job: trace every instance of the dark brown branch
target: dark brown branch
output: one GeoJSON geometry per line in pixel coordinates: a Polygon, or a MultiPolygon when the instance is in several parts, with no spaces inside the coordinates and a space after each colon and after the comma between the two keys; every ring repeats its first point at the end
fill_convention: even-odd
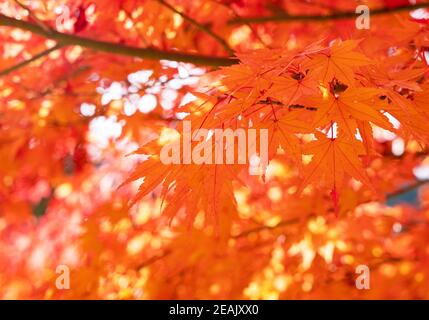
{"type": "MultiPolygon", "coordinates": [[[[337,12],[332,14],[326,15],[290,15],[283,13],[275,15],[269,16],[242,17],[233,19],[228,22],[229,24],[234,25],[251,23],[252,24],[257,24],[271,22],[294,22],[317,21],[328,21],[337,20],[352,19],[357,17],[357,14],[353,11],[348,11],[346,12],[337,12]]],[[[429,7],[429,2],[425,3],[401,6],[394,8],[388,8],[370,9],[370,15],[372,16],[383,15],[403,12],[415,10],[420,8],[424,8],[429,7]]]]}
{"type": "Polygon", "coordinates": [[[153,60],[169,60],[193,63],[197,65],[214,66],[226,66],[238,63],[238,59],[231,57],[217,57],[201,55],[170,50],[166,51],[153,48],[144,48],[129,46],[111,42],[101,41],[70,34],[62,33],[56,31],[48,32],[38,25],[25,21],[16,19],[0,14],[0,26],[7,26],[29,31],[45,38],[54,40],[63,46],[70,45],[75,45],[98,51],[127,56],[153,60]]]}
{"type": "MultiPolygon", "coordinates": [[[[18,28],[28,31],[43,37],[57,41],[60,45],[77,45],[86,48],[109,53],[128,56],[154,60],[170,60],[193,63],[193,64],[211,66],[226,66],[238,63],[238,59],[234,57],[217,57],[201,55],[170,50],[166,51],[153,48],[143,48],[124,45],[116,43],[96,40],[75,35],[62,33],[55,31],[48,30],[40,25],[16,19],[0,14],[0,26],[6,26],[18,28]]],[[[282,14],[273,16],[257,17],[238,17],[230,20],[228,23],[233,25],[240,24],[275,22],[302,21],[322,21],[343,19],[347,19],[356,17],[356,12],[340,12],[329,15],[309,16],[311,15],[290,15],[282,14]]],[[[420,4],[408,5],[390,9],[388,8],[375,9],[371,11],[371,15],[378,15],[395,13],[413,10],[420,8],[429,7],[429,2],[420,4]]],[[[201,28],[200,24],[197,25],[201,28]]]]}
{"type": "Polygon", "coordinates": [[[185,20],[210,36],[221,44],[228,54],[233,55],[233,50],[232,50],[224,39],[211,30],[211,28],[198,22],[191,17],[185,14],[185,13],[178,10],[174,7],[164,0],[158,0],[159,2],[160,3],[171,11],[179,15],[185,20]]]}

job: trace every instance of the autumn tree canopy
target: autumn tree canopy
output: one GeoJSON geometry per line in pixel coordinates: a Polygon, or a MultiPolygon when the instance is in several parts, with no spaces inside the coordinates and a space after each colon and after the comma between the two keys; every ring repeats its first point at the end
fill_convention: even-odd
{"type": "Polygon", "coordinates": [[[258,299],[429,299],[429,190],[424,186],[429,180],[429,2],[400,0],[338,1],[307,0],[1,0],[0,13],[0,297],[4,299],[258,299]],[[356,267],[368,266],[372,285],[367,289],[356,288],[356,267]],[[63,289],[57,285],[59,266],[70,270],[70,289],[63,289]],[[233,138],[216,140],[216,132],[230,133],[233,138]],[[241,131],[247,138],[244,150],[238,143],[241,131]],[[170,153],[177,147],[176,161],[170,153]]]}

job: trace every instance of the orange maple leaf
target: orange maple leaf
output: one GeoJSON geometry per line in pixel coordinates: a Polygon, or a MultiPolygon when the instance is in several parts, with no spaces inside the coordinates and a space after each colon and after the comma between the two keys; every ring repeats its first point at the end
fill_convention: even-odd
{"type": "Polygon", "coordinates": [[[332,191],[336,191],[343,186],[344,176],[347,174],[363,183],[373,189],[372,184],[363,166],[359,155],[365,154],[365,150],[363,144],[358,140],[351,141],[341,138],[329,138],[324,134],[320,132],[316,132],[317,140],[311,142],[304,146],[303,153],[313,156],[311,161],[308,165],[304,167],[303,172],[304,177],[298,189],[299,194],[305,187],[311,183],[319,183],[323,181],[332,188],[332,191]]]}
{"type": "Polygon", "coordinates": [[[318,108],[315,119],[315,127],[320,126],[334,121],[338,123],[340,134],[344,134],[353,140],[357,132],[357,127],[356,120],[360,120],[366,122],[370,122],[390,131],[394,130],[392,125],[386,117],[378,110],[373,106],[376,104],[370,105],[372,97],[375,100],[380,91],[374,88],[350,88],[339,94],[330,94],[326,96],[326,99],[310,99],[318,108]]]}
{"type": "Polygon", "coordinates": [[[324,83],[331,81],[334,77],[343,82],[350,85],[354,83],[355,75],[355,70],[359,67],[372,64],[373,62],[363,54],[354,50],[359,45],[359,41],[353,40],[349,40],[347,41],[335,41],[332,46],[324,52],[313,57],[309,61],[304,64],[304,68],[311,69],[311,74],[314,78],[321,79],[324,83]]]}

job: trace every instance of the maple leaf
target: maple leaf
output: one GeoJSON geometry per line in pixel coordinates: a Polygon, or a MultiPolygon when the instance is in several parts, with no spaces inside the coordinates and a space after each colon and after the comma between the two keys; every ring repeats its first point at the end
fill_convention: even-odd
{"type": "Polygon", "coordinates": [[[368,69],[368,75],[376,86],[384,88],[389,88],[393,89],[396,88],[407,89],[415,91],[421,91],[420,87],[416,80],[423,76],[426,71],[424,68],[416,68],[398,69],[395,64],[388,60],[381,64],[371,65],[368,69]]]}
{"type": "Polygon", "coordinates": [[[355,138],[357,125],[355,120],[359,120],[373,123],[387,130],[393,131],[393,126],[384,115],[380,111],[373,107],[376,96],[380,94],[380,90],[373,88],[348,88],[343,92],[338,94],[332,93],[328,95],[322,101],[316,98],[308,99],[314,104],[319,106],[315,116],[314,125],[318,127],[324,124],[334,121],[339,124],[340,134],[344,134],[350,139],[355,138]]]}
{"type": "Polygon", "coordinates": [[[324,0],[313,1],[245,0],[197,1],[28,0],[2,2],[0,18],[0,260],[0,299],[429,299],[428,211],[429,193],[426,180],[429,138],[429,48],[427,2],[400,0],[361,0],[371,9],[371,30],[357,30],[353,19],[341,19],[355,16],[356,1],[324,0]],[[216,129],[229,130],[225,141],[244,139],[242,133],[257,129],[256,139],[268,146],[268,158],[258,153],[255,142],[247,140],[247,164],[237,154],[244,149],[236,144],[221,149],[225,163],[214,164],[201,161],[201,152],[189,160],[189,149],[215,154],[219,141],[207,149],[194,149],[216,137],[216,129]],[[169,163],[160,159],[184,141],[183,130],[189,125],[208,134],[200,141],[192,141],[169,163]],[[350,278],[359,263],[379,271],[371,274],[372,290],[357,290],[350,278]],[[58,266],[70,268],[71,290],[59,288],[58,266]],[[137,147],[136,155],[124,157],[137,147]],[[253,175],[254,166],[263,177],[253,175]],[[403,195],[418,194],[413,200],[403,195]]]}
{"type": "Polygon", "coordinates": [[[303,69],[307,68],[311,70],[310,74],[311,76],[324,82],[328,82],[335,78],[349,85],[354,84],[355,80],[355,70],[360,67],[372,64],[373,62],[363,54],[355,50],[359,43],[359,41],[351,40],[346,41],[335,41],[329,49],[322,53],[314,56],[310,56],[310,59],[304,64],[303,69]]]}
{"type": "Polygon", "coordinates": [[[322,133],[316,131],[316,136],[317,140],[311,142],[304,146],[303,151],[304,154],[312,155],[311,161],[303,170],[303,178],[298,189],[299,194],[306,186],[312,183],[319,184],[322,180],[325,185],[330,186],[333,193],[338,197],[339,190],[343,189],[344,183],[344,178],[346,174],[360,181],[372,189],[374,189],[370,180],[363,166],[359,155],[365,154],[365,149],[360,141],[352,141],[342,138],[329,138],[322,133]]]}
{"type": "Polygon", "coordinates": [[[277,110],[277,112],[273,106],[273,112],[270,121],[264,121],[258,124],[255,128],[261,129],[263,128],[268,129],[269,145],[269,158],[272,159],[276,153],[279,146],[299,165],[301,164],[301,142],[297,135],[298,134],[311,133],[311,128],[310,124],[299,119],[299,111],[288,111],[287,113],[281,112],[283,110],[277,110]]]}
{"type": "Polygon", "coordinates": [[[318,83],[315,79],[300,72],[298,72],[286,77],[273,77],[271,80],[273,84],[267,91],[266,95],[275,99],[282,102],[286,106],[296,103],[302,96],[307,96],[315,94],[318,92],[318,83]]]}
{"type": "Polygon", "coordinates": [[[429,101],[429,86],[425,85],[420,92],[416,92],[413,97],[413,101],[416,107],[417,111],[426,115],[427,117],[429,114],[429,107],[427,102],[429,101]]]}
{"type": "Polygon", "coordinates": [[[205,212],[205,223],[209,225],[215,225],[217,233],[225,229],[225,221],[229,220],[235,211],[235,201],[231,182],[238,179],[237,175],[245,165],[232,165],[202,164],[166,164],[160,161],[158,148],[156,142],[152,142],[136,151],[135,153],[145,153],[149,150],[155,151],[155,155],[149,156],[149,158],[138,165],[136,169],[120,187],[142,177],[143,181],[138,191],[130,203],[130,207],[143,198],[159,186],[161,186],[160,195],[164,205],[162,211],[170,221],[177,215],[181,208],[185,208],[187,224],[191,226],[199,212],[205,212]]]}
{"type": "Polygon", "coordinates": [[[197,214],[203,210],[205,217],[204,221],[206,225],[213,225],[217,233],[224,234],[228,227],[228,223],[235,213],[235,199],[233,193],[232,182],[236,177],[237,171],[227,166],[214,164],[212,165],[199,165],[181,166],[180,169],[175,169],[176,174],[167,176],[163,184],[161,196],[165,197],[166,207],[162,210],[166,216],[172,219],[176,216],[179,209],[182,205],[185,209],[187,216],[188,225],[191,226],[197,216],[197,214]]]}

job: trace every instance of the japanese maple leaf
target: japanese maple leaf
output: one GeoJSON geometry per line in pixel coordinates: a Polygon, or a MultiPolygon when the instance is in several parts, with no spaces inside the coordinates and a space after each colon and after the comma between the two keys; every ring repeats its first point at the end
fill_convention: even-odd
{"type": "Polygon", "coordinates": [[[268,147],[270,160],[275,155],[278,147],[281,146],[285,153],[298,163],[301,164],[301,142],[296,134],[301,133],[309,133],[312,131],[310,125],[302,120],[298,119],[298,111],[290,111],[284,115],[280,112],[273,110],[272,119],[260,123],[256,128],[260,129],[264,128],[268,130],[269,143],[268,147]]]}
{"type": "Polygon", "coordinates": [[[414,69],[410,68],[402,70],[399,70],[390,64],[384,63],[384,65],[375,65],[368,68],[368,73],[373,82],[376,86],[384,88],[396,88],[394,87],[404,88],[416,91],[421,91],[420,87],[416,80],[423,76],[426,70],[422,68],[414,69]]]}
{"type": "Polygon", "coordinates": [[[427,119],[429,115],[428,101],[429,97],[426,85],[422,87],[422,91],[416,92],[409,98],[405,97],[393,90],[386,89],[386,95],[390,101],[390,104],[386,107],[386,111],[399,121],[401,125],[399,129],[400,133],[405,137],[412,137],[416,138],[422,142],[427,143],[429,140],[429,131],[427,127],[427,119]]]}
{"type": "Polygon", "coordinates": [[[396,91],[391,89],[384,89],[382,93],[388,98],[391,102],[388,108],[389,112],[392,109],[398,109],[403,112],[404,116],[404,118],[409,118],[417,114],[418,112],[414,103],[409,99],[407,99],[407,97],[402,95],[396,91]]]}
{"type": "MultiPolygon", "coordinates": [[[[234,104],[234,101],[239,107],[237,110],[245,111],[244,110],[256,103],[259,98],[263,98],[263,94],[269,86],[269,81],[258,74],[257,71],[245,65],[241,64],[221,69],[222,73],[217,73],[222,76],[221,83],[221,87],[216,87],[217,91],[219,88],[224,89],[228,92],[227,99],[230,103],[234,104]]],[[[217,74],[216,72],[212,74],[217,74]]]]}
{"type": "Polygon", "coordinates": [[[424,89],[420,92],[416,92],[413,97],[413,101],[415,105],[418,112],[423,113],[427,116],[429,116],[429,107],[428,103],[429,99],[429,85],[425,85],[422,89],[424,89]]]}
{"type": "Polygon", "coordinates": [[[308,143],[303,149],[304,154],[313,155],[311,162],[303,169],[303,175],[304,177],[298,190],[300,193],[308,184],[315,183],[325,182],[325,185],[331,186],[332,190],[333,196],[338,196],[338,191],[343,185],[345,173],[363,183],[373,189],[372,185],[359,157],[365,153],[364,145],[359,140],[349,140],[342,138],[330,138],[320,132],[316,132],[317,140],[308,143]]]}
{"type": "Polygon", "coordinates": [[[377,96],[380,92],[380,90],[373,88],[350,88],[339,94],[333,93],[329,94],[322,100],[313,100],[313,102],[318,108],[315,119],[315,126],[320,126],[333,121],[337,122],[339,126],[340,132],[348,136],[348,138],[353,138],[356,133],[356,120],[359,120],[373,123],[387,130],[393,131],[393,126],[383,114],[373,106],[370,99],[377,96]]]}
{"type": "Polygon", "coordinates": [[[166,204],[163,212],[171,221],[177,214],[180,208],[184,207],[187,217],[188,225],[191,226],[198,213],[203,210],[205,214],[205,220],[206,224],[214,225],[217,229],[223,226],[224,220],[228,214],[231,218],[235,211],[235,200],[233,192],[232,181],[237,179],[236,175],[239,170],[238,166],[230,165],[193,165],[176,165],[174,169],[175,174],[167,176],[162,185],[162,197],[166,204]]]}
{"type": "Polygon", "coordinates": [[[230,92],[234,92],[241,89],[246,89],[250,91],[255,90],[262,90],[267,87],[268,83],[269,82],[265,79],[258,76],[261,71],[256,68],[252,68],[247,65],[239,64],[228,67],[223,67],[220,71],[211,73],[214,75],[219,75],[222,77],[221,81],[222,85],[226,87],[230,92]]]}
{"type": "Polygon", "coordinates": [[[294,104],[297,100],[303,96],[316,94],[318,90],[318,84],[316,80],[302,73],[296,73],[291,76],[283,77],[278,76],[272,79],[273,84],[269,90],[268,89],[267,95],[276,99],[280,101],[287,106],[294,104]]]}
{"type": "Polygon", "coordinates": [[[355,69],[359,67],[372,64],[373,62],[363,54],[354,50],[360,42],[355,40],[342,41],[335,41],[332,46],[324,52],[311,57],[311,60],[305,63],[303,67],[311,70],[310,75],[324,82],[328,82],[335,78],[349,85],[354,83],[355,73],[355,69]]]}
{"type": "Polygon", "coordinates": [[[206,164],[164,164],[160,158],[160,147],[157,140],[154,140],[133,153],[138,154],[152,152],[148,159],[139,164],[134,171],[121,186],[140,178],[144,178],[137,193],[130,202],[130,207],[160,186],[160,197],[163,201],[162,208],[163,214],[168,217],[171,222],[181,209],[185,210],[188,223],[190,227],[198,213],[203,211],[205,215],[205,223],[214,224],[218,233],[226,220],[220,218],[235,213],[235,201],[231,182],[238,179],[237,175],[246,165],[232,164],[228,165],[206,164]]]}

